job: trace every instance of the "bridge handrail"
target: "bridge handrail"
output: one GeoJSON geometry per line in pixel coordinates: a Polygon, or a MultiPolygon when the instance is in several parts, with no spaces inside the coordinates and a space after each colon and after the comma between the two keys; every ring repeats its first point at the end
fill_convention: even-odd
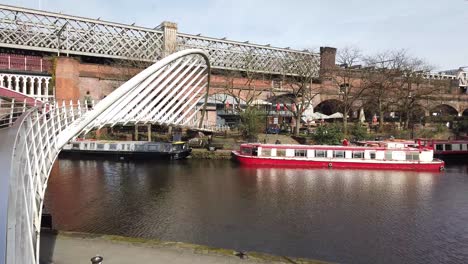
{"type": "Polygon", "coordinates": [[[182,125],[193,124],[193,113],[197,113],[196,105],[202,96],[207,101],[210,78],[210,65],[207,54],[201,50],[185,50],[170,55],[144,70],[115,90],[91,109],[78,103],[76,105],[63,103],[45,104],[26,109],[17,120],[9,124],[11,129],[0,129],[1,140],[15,144],[0,144],[0,158],[2,166],[0,173],[0,183],[1,189],[10,188],[0,194],[0,229],[1,233],[7,235],[0,238],[0,263],[17,264],[26,264],[39,263],[39,243],[41,215],[46,187],[51,168],[60,151],[66,143],[84,131],[101,126],[105,121],[109,124],[132,121],[149,122],[159,120],[151,120],[154,116],[147,116],[148,109],[139,105],[146,103],[154,105],[150,110],[158,111],[163,109],[162,102],[173,106],[188,87],[175,86],[176,82],[186,83],[191,79],[186,76],[181,77],[170,73],[179,72],[181,68],[185,68],[188,61],[195,61],[205,66],[196,68],[206,72],[197,83],[193,99],[187,100],[178,108],[166,110],[165,117],[176,114],[176,121],[169,123],[175,125],[182,125]],[[132,105],[123,120],[114,118],[128,104],[132,105]],[[178,91],[170,101],[164,100],[172,87],[178,91]],[[161,77],[166,83],[159,84],[152,81],[161,77]],[[177,114],[181,109],[185,110],[181,116],[177,114]],[[126,105],[120,102],[130,98],[126,105]],[[144,111],[134,111],[137,107],[144,111]],[[153,94],[156,90],[160,93],[153,94]]]}

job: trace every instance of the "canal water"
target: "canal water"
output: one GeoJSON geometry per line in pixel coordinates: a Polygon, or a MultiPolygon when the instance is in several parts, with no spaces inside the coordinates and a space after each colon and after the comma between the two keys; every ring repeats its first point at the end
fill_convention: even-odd
{"type": "Polygon", "coordinates": [[[154,162],[120,162],[96,160],[76,160],[60,159],[53,169],[46,196],[46,209],[52,214],[55,227],[62,230],[109,234],[186,242],[239,250],[264,252],[280,255],[313,258],[328,261],[346,263],[468,263],[468,164],[448,164],[445,172],[403,172],[395,171],[259,168],[242,167],[230,161],[190,160],[160,163],[154,162]]]}

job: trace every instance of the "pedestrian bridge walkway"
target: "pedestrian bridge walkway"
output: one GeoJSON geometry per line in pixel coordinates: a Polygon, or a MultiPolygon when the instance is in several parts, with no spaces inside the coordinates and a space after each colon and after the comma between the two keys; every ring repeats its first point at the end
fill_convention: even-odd
{"type": "MultiPolygon", "coordinates": [[[[196,108],[198,101],[208,97],[210,78],[210,65],[207,54],[200,50],[191,49],[178,52],[168,56],[149,67],[122,85],[104,99],[91,108],[86,105],[74,104],[42,103],[19,94],[10,94],[9,106],[0,111],[0,147],[0,216],[0,263],[17,264],[39,263],[39,245],[41,218],[44,197],[51,168],[61,149],[72,139],[84,132],[109,125],[133,123],[137,124],[150,122],[178,126],[202,126],[204,111],[201,111],[201,117],[196,119],[201,109],[196,108]],[[18,100],[22,104],[14,104],[18,100]]],[[[4,90],[1,96],[8,97],[4,90]]]]}

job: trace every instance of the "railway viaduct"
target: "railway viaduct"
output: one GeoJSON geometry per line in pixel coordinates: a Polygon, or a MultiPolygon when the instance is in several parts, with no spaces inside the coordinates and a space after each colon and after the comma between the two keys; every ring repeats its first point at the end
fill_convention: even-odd
{"type": "MultiPolygon", "coordinates": [[[[42,100],[82,100],[90,97],[95,100],[100,100],[110,93],[122,83],[139,72],[147,65],[177,51],[190,48],[199,48],[209,53],[213,71],[210,93],[222,95],[214,98],[224,104],[228,102],[235,105],[235,100],[230,98],[234,93],[227,93],[227,86],[236,89],[236,95],[242,101],[247,101],[252,95],[252,87],[255,88],[257,100],[274,104],[281,103],[275,96],[288,93],[288,87],[282,87],[281,76],[298,74],[294,67],[284,67],[284,65],[299,64],[306,61],[312,65],[313,81],[310,88],[321,90],[320,94],[313,99],[313,106],[317,109],[325,104],[341,100],[340,87],[335,83],[322,77],[323,69],[335,67],[336,48],[322,47],[319,53],[282,48],[236,41],[179,33],[175,23],[165,22],[153,29],[98,20],[10,6],[0,5],[0,14],[3,18],[0,22],[0,85],[32,96],[42,100]]],[[[438,94],[417,102],[425,109],[425,116],[435,114],[461,116],[468,116],[467,72],[462,70],[449,74],[427,74],[426,78],[447,82],[447,88],[443,94],[438,94]]],[[[212,111],[211,118],[216,121],[216,111],[212,111]]]]}

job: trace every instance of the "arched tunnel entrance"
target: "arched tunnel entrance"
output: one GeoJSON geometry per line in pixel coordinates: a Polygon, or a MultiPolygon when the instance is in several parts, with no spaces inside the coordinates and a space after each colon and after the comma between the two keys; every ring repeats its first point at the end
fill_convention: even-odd
{"type": "Polygon", "coordinates": [[[449,105],[445,104],[441,104],[434,107],[430,110],[430,115],[433,116],[441,117],[450,116],[458,116],[458,111],[453,107],[449,105]]]}
{"type": "Polygon", "coordinates": [[[314,109],[314,112],[319,112],[326,115],[331,115],[337,112],[343,112],[344,106],[343,102],[340,101],[335,99],[331,99],[320,102],[314,109]]]}

